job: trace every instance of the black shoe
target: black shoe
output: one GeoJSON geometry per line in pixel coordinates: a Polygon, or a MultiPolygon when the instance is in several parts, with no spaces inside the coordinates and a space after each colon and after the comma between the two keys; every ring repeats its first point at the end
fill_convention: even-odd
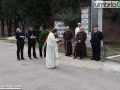
{"type": "Polygon", "coordinates": [[[47,55],[43,56],[46,57],[46,56],[47,55]]]}
{"type": "Polygon", "coordinates": [[[91,58],[90,60],[97,60],[95,58],[91,58]]]}
{"type": "Polygon", "coordinates": [[[100,59],[96,59],[95,61],[100,61],[100,59]]]}
{"type": "Polygon", "coordinates": [[[64,56],[69,56],[67,54],[64,56]]]}
{"type": "Polygon", "coordinates": [[[43,57],[41,56],[40,56],[41,58],[43,57]]]}
{"type": "Polygon", "coordinates": [[[30,56],[29,59],[32,59],[30,56]]]}
{"type": "Polygon", "coordinates": [[[39,58],[35,57],[33,58],[37,59],[39,58]]]}
{"type": "Polygon", "coordinates": [[[24,60],[26,59],[22,58],[20,59],[24,60]]]}
{"type": "Polygon", "coordinates": [[[21,61],[19,60],[21,59],[17,58],[18,61],[21,61]]]}
{"type": "Polygon", "coordinates": [[[76,56],[74,56],[74,59],[76,59],[76,56]]]}
{"type": "Polygon", "coordinates": [[[79,58],[82,59],[82,57],[79,58]]]}

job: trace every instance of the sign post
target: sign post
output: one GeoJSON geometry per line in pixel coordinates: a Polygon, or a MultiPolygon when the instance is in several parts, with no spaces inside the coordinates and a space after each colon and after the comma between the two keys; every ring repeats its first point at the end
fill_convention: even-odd
{"type": "Polygon", "coordinates": [[[61,21],[55,21],[54,24],[54,28],[58,29],[58,33],[59,37],[61,37],[62,39],[63,35],[64,31],[65,33],[66,28],[63,22],[61,21]]]}

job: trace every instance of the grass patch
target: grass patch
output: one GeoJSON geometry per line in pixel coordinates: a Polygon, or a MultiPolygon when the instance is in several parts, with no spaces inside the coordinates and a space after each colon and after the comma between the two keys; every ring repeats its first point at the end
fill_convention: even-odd
{"type": "Polygon", "coordinates": [[[14,40],[5,40],[7,41],[11,41],[12,42],[14,40]]]}
{"type": "Polygon", "coordinates": [[[14,41],[12,40],[6,40],[6,42],[12,43],[14,41]]]}
{"type": "MultiPolygon", "coordinates": [[[[65,52],[64,46],[58,46],[58,50],[61,51],[65,52]]],[[[90,55],[92,55],[92,51],[88,50],[87,49],[87,54],[90,55]]],[[[72,50],[73,54],[74,52],[74,47],[72,50]]]]}
{"type": "Polygon", "coordinates": [[[58,50],[61,51],[65,51],[64,46],[58,46],[58,50]]]}
{"type": "Polygon", "coordinates": [[[6,37],[0,37],[0,39],[6,39],[6,37]]]}
{"type": "MultiPolygon", "coordinates": [[[[58,46],[58,50],[61,51],[65,52],[64,46],[58,46]]],[[[107,56],[116,54],[116,53],[109,50],[107,52],[107,56]]],[[[93,56],[92,55],[92,51],[89,49],[87,49],[87,55],[93,56]]],[[[104,56],[104,52],[101,52],[101,56],[104,56]]],[[[72,51],[73,53],[74,51],[74,47],[72,51]]]]}
{"type": "Polygon", "coordinates": [[[120,62],[120,57],[116,57],[112,59],[116,60],[119,60],[120,62]]]}
{"type": "Polygon", "coordinates": [[[110,48],[120,48],[120,45],[119,44],[109,43],[105,43],[102,45],[107,46],[110,48]]]}

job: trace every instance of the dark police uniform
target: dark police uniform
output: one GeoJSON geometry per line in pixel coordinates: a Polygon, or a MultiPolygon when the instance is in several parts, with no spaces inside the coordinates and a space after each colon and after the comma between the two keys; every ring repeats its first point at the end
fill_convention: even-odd
{"type": "MultiPolygon", "coordinates": [[[[42,30],[41,31],[40,29],[36,31],[37,41],[38,43],[39,41],[39,37],[42,31],[43,33],[44,29],[42,30]]],[[[42,57],[42,48],[39,47],[39,52],[41,59],[42,57]]],[[[46,53],[44,53],[44,57],[46,57],[46,53]]],[[[40,26],[43,26],[43,24],[40,24],[40,26]]]]}
{"type": "MultiPolygon", "coordinates": [[[[103,40],[103,36],[102,32],[101,32],[97,30],[96,32],[94,31],[91,32],[91,43],[93,55],[92,54],[92,59],[90,60],[94,60],[99,61],[100,60],[100,56],[101,48],[100,50],[101,42],[102,38],[103,40]]],[[[96,24],[94,27],[98,27],[96,24]]]]}
{"type": "Polygon", "coordinates": [[[36,43],[36,39],[32,39],[31,36],[36,36],[36,31],[34,30],[27,30],[26,32],[26,36],[28,39],[28,56],[31,60],[32,59],[31,56],[31,47],[33,47],[33,54],[34,58],[37,58],[36,55],[35,47],[36,43]]]}
{"type": "Polygon", "coordinates": [[[17,47],[17,57],[19,61],[20,59],[20,58],[19,54],[21,50],[21,59],[24,60],[23,53],[24,46],[25,42],[24,43],[25,36],[24,39],[20,38],[20,36],[24,36],[24,33],[19,31],[17,31],[15,37],[16,35],[17,43],[16,41],[17,47]]]}

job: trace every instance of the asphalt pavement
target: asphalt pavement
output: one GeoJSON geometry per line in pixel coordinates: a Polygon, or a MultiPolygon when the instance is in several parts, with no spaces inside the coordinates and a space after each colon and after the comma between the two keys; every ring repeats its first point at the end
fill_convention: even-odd
{"type": "MultiPolygon", "coordinates": [[[[16,55],[16,45],[11,43],[7,43],[2,41],[0,41],[0,87],[1,85],[6,86],[4,85],[13,86],[21,86],[22,88],[22,90],[119,90],[120,88],[120,76],[119,63],[117,66],[118,66],[117,68],[115,63],[107,62],[97,62],[93,61],[89,63],[91,64],[89,65],[94,66],[94,68],[87,67],[87,64],[84,65],[86,66],[85,68],[83,64],[83,66],[76,66],[65,64],[63,64],[68,62],[70,61],[65,62],[66,58],[62,58],[60,60],[60,65],[55,69],[47,69],[45,65],[45,58],[41,58],[29,60],[26,50],[24,53],[25,60],[18,61],[16,55]],[[101,67],[99,67],[98,69],[97,65],[101,65],[101,67]],[[97,68],[96,69],[94,65],[95,63],[97,68]],[[115,65],[114,69],[112,68],[114,64],[114,67],[115,65]],[[115,66],[117,69],[116,71],[115,66]],[[61,62],[63,61],[64,63],[61,62]]],[[[84,62],[88,62],[87,60],[84,62]]],[[[83,61],[81,62],[84,64],[83,61]]],[[[39,53],[36,54],[39,55],[39,53]]],[[[61,56],[62,57],[62,53],[61,56]]]]}

